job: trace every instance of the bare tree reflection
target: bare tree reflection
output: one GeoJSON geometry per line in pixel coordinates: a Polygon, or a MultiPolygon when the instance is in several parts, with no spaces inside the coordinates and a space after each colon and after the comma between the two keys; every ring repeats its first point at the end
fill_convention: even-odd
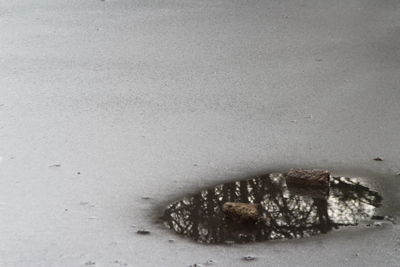
{"type": "Polygon", "coordinates": [[[306,188],[292,187],[287,186],[283,175],[272,174],[248,180],[218,185],[214,188],[202,191],[198,194],[173,203],[168,206],[164,214],[165,224],[177,232],[203,243],[222,243],[228,241],[240,243],[266,240],[299,238],[328,232],[333,228],[345,225],[354,225],[360,220],[370,218],[373,214],[375,207],[379,206],[382,199],[379,194],[352,180],[343,178],[331,178],[330,190],[320,189],[310,190],[306,188]],[[242,221],[236,221],[226,217],[222,211],[222,205],[226,202],[261,203],[263,209],[270,218],[270,224],[260,222],[242,221]]]}

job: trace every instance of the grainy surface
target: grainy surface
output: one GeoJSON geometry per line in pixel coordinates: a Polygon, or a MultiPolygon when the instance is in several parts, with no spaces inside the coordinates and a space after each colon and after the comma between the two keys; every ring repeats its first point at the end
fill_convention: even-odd
{"type": "Polygon", "coordinates": [[[286,182],[288,183],[297,184],[306,186],[309,185],[322,186],[329,187],[330,172],[325,170],[319,170],[315,169],[311,170],[299,169],[292,169],[287,173],[286,182]]]}
{"type": "Polygon", "coordinates": [[[253,220],[258,220],[261,216],[258,205],[257,204],[245,203],[231,202],[227,202],[223,204],[222,209],[226,215],[235,219],[240,220],[252,219],[253,220]]]}
{"type": "Polygon", "coordinates": [[[203,187],[254,174],[299,167],[329,169],[334,174],[368,177],[367,181],[383,193],[386,213],[399,216],[399,163],[400,101],[399,0],[291,1],[109,0],[0,0],[0,267],[83,266],[88,262],[101,266],[185,266],[213,259],[221,266],[243,266],[242,256],[253,255],[257,258],[249,266],[377,266],[399,266],[399,225],[389,225],[366,232],[348,231],[299,241],[226,247],[204,246],[179,238],[172,244],[167,240],[176,238],[165,228],[151,223],[162,211],[155,208],[203,187]],[[151,235],[135,234],[140,227],[151,231],[151,235]],[[377,156],[384,158],[382,162],[372,161],[377,156]],[[153,199],[143,201],[142,195],[153,199]],[[49,168],[54,164],[62,164],[56,168],[49,168]]]}

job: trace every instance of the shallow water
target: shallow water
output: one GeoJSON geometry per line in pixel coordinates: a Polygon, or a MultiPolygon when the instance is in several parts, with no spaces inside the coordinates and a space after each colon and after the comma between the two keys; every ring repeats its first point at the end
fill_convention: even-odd
{"type": "Polygon", "coordinates": [[[287,184],[284,174],[276,173],[256,177],[252,179],[232,182],[218,185],[213,188],[202,190],[197,194],[169,204],[163,215],[165,225],[179,234],[183,235],[202,243],[242,243],[280,239],[300,238],[325,233],[343,226],[356,225],[361,221],[371,219],[376,209],[381,204],[382,198],[379,193],[371,190],[353,178],[335,177],[330,179],[330,187],[305,187],[287,184]],[[253,221],[232,219],[222,211],[222,205],[227,202],[236,202],[260,204],[264,220],[253,221]]]}

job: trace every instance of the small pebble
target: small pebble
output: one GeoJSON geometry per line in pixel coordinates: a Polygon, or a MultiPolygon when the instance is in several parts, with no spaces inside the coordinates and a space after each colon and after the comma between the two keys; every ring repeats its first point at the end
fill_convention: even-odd
{"type": "Polygon", "coordinates": [[[372,160],[376,161],[383,161],[383,159],[379,157],[377,157],[372,160]]]}
{"type": "Polygon", "coordinates": [[[253,261],[257,258],[254,256],[246,256],[242,258],[244,259],[242,260],[249,261],[253,261]]]}
{"type": "Polygon", "coordinates": [[[140,198],[144,199],[142,200],[148,200],[153,198],[146,196],[144,196],[140,198]]]}
{"type": "Polygon", "coordinates": [[[146,235],[150,234],[150,231],[143,229],[141,229],[137,231],[137,234],[146,235]]]}
{"type": "Polygon", "coordinates": [[[52,164],[54,165],[49,165],[50,168],[55,167],[61,167],[61,164],[52,164]]]}
{"type": "Polygon", "coordinates": [[[81,173],[82,172],[77,172],[77,175],[80,175],[81,173]]]}
{"type": "Polygon", "coordinates": [[[85,265],[90,266],[96,265],[96,263],[92,261],[87,261],[85,264],[85,265]]]}
{"type": "Polygon", "coordinates": [[[204,264],[207,265],[212,265],[216,263],[217,262],[211,259],[209,260],[204,264]]]}
{"type": "Polygon", "coordinates": [[[168,242],[171,243],[175,242],[175,240],[171,239],[169,239],[168,242]]]}

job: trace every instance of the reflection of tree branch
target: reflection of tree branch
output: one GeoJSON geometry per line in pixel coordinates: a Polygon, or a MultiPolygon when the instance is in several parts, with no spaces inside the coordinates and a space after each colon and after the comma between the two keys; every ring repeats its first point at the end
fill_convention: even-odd
{"type": "Polygon", "coordinates": [[[224,242],[226,240],[234,240],[238,242],[259,241],[269,239],[301,237],[329,231],[334,227],[353,224],[356,219],[368,215],[367,207],[379,205],[382,199],[378,193],[371,191],[366,187],[352,182],[335,179],[331,184],[330,197],[334,200],[336,210],[332,210],[326,198],[312,198],[308,196],[292,194],[288,197],[284,196],[284,188],[279,184],[275,183],[268,177],[264,176],[237,183],[227,183],[197,194],[191,198],[171,204],[164,214],[164,219],[169,227],[180,233],[191,237],[201,242],[214,243],[224,242]],[[243,222],[226,218],[221,209],[222,204],[226,202],[236,202],[238,201],[245,202],[262,203],[270,216],[269,224],[258,222],[243,222]],[[337,216],[341,219],[336,221],[327,214],[329,209],[331,216],[337,216]]]}

